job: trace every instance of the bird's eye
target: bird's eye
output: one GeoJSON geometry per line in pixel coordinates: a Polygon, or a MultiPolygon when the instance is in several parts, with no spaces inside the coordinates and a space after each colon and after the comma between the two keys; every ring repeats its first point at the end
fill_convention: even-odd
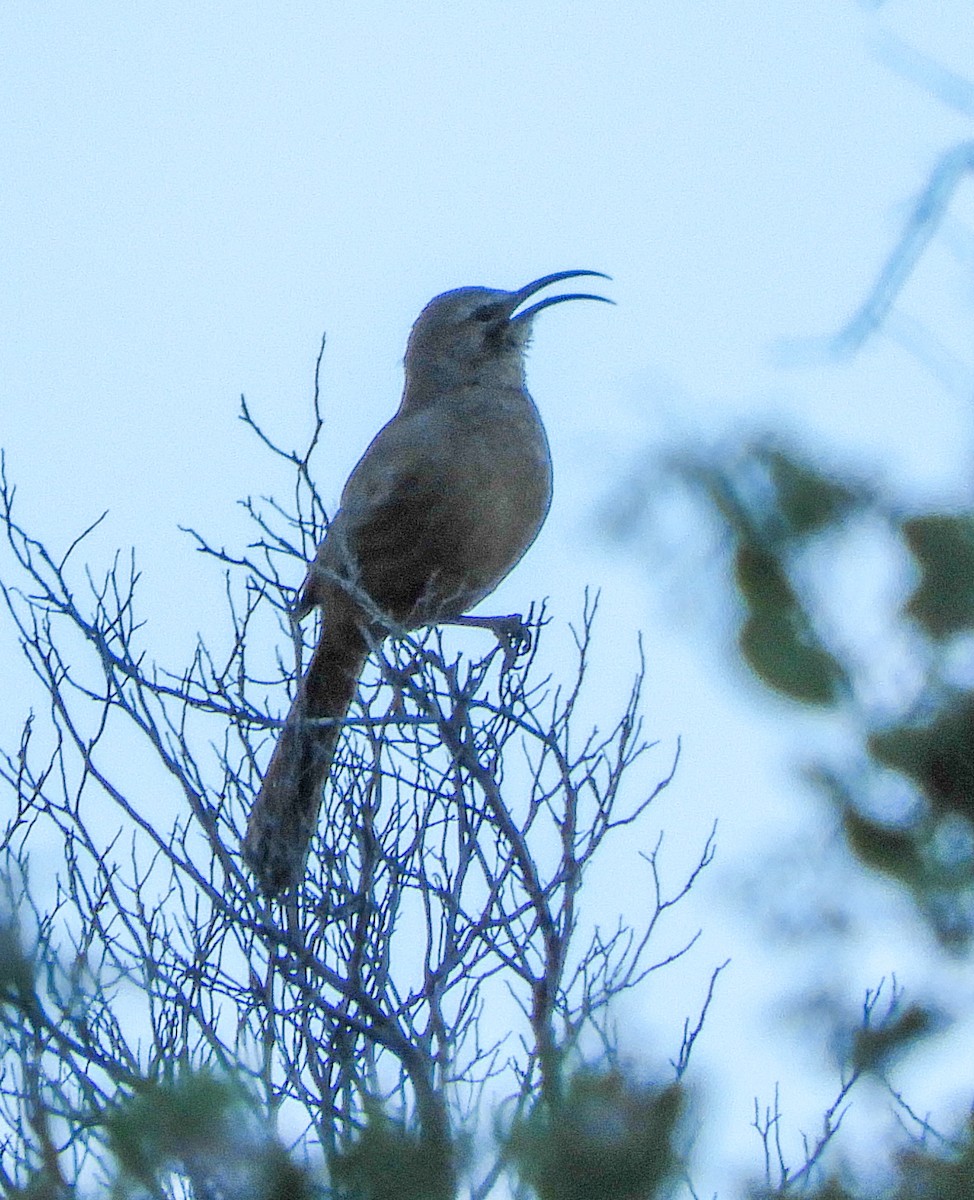
{"type": "Polygon", "coordinates": [[[485,323],[496,319],[500,313],[500,307],[496,304],[489,304],[476,309],[472,314],[473,319],[485,323]]]}

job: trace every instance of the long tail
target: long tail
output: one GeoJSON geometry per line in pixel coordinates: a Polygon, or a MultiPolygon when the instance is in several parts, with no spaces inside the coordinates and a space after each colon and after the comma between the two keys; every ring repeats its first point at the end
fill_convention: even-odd
{"type": "Polygon", "coordinates": [[[304,877],[311,840],[316,828],[323,790],[341,731],[341,723],[353,698],[368,650],[361,630],[352,620],[330,619],[325,622],[319,642],[295,698],[252,809],[242,851],[263,892],[271,899],[299,883],[304,877]],[[335,724],[308,723],[327,718],[335,724]]]}

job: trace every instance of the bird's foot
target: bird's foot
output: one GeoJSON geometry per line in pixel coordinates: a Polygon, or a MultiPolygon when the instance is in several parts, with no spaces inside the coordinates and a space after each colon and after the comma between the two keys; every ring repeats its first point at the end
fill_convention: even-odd
{"type": "Polygon", "coordinates": [[[463,616],[453,619],[449,624],[488,629],[493,633],[503,651],[504,656],[502,671],[506,672],[512,668],[517,659],[529,651],[532,644],[532,633],[529,625],[518,613],[509,615],[492,617],[484,616],[463,616]]]}

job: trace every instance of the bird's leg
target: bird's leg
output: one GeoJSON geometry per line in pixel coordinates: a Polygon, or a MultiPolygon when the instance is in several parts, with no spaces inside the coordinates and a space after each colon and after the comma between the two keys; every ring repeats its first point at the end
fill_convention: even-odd
{"type": "Polygon", "coordinates": [[[532,642],[532,635],[528,624],[519,613],[502,616],[462,616],[449,620],[449,624],[488,629],[494,634],[504,653],[503,672],[511,669],[518,658],[530,650],[532,642]]]}

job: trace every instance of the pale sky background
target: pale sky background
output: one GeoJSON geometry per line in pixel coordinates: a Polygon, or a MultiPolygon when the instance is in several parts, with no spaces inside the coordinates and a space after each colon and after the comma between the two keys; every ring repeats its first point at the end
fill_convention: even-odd
{"type": "MultiPolygon", "coordinates": [[[[780,342],[835,333],[865,296],[940,153],[970,134],[970,121],[888,67],[883,49],[895,38],[962,76],[974,74],[974,18],[969,3],[713,0],[487,3],[120,4],[97,1],[82,7],[13,3],[0,7],[0,437],[27,529],[61,549],[106,508],[110,512],[88,555],[103,570],[116,546],[137,548],[149,642],[170,666],[188,657],[197,632],[222,626],[222,586],[176,526],[190,524],[223,543],[246,535],[236,500],[280,488],[285,477],[237,419],[240,392],[278,440],[300,447],[310,427],[310,391],[319,337],[328,334],[323,380],[328,422],[323,493],[334,501],[350,467],[398,402],[405,337],[422,304],[441,290],[471,283],[511,289],[547,272],[579,267],[608,271],[615,306],[563,305],[539,318],[528,378],[548,428],[557,472],[554,510],[538,542],[491,606],[508,612],[546,595],[557,627],[579,617],[585,584],[602,588],[592,720],[622,705],[641,629],[648,658],[647,733],[661,739],[660,770],[682,734],[682,768],[658,810],[677,875],[719,817],[718,860],[683,918],[706,931],[690,965],[649,988],[621,1014],[624,1043],[649,1066],[666,1063],[715,963],[732,956],[699,1048],[700,1194],[729,1193],[728,1172],[759,1169],[759,1144],[747,1124],[780,1080],[790,1150],[799,1162],[798,1128],[813,1131],[834,1087],[821,1042],[782,1015],[795,994],[828,986],[853,1004],[891,970],[918,997],[950,976],[891,889],[860,884],[866,909],[847,942],[781,947],[756,909],[772,891],[830,879],[816,800],[795,782],[792,766],[829,730],[746,684],[712,643],[715,577],[694,555],[654,577],[646,560],[604,542],[595,512],[647,448],[779,423],[920,498],[961,496],[970,464],[970,374],[961,367],[936,375],[885,334],[848,364],[781,365],[780,342]],[[754,892],[745,880],[782,846],[796,865],[754,892]]],[[[897,308],[965,354],[970,332],[972,279],[952,252],[963,244],[971,187],[897,308]]],[[[902,1071],[914,1107],[947,1117],[969,1098],[943,1050],[902,1071]]],[[[1,736],[9,747],[31,702],[8,626],[0,624],[1,736]]]]}

